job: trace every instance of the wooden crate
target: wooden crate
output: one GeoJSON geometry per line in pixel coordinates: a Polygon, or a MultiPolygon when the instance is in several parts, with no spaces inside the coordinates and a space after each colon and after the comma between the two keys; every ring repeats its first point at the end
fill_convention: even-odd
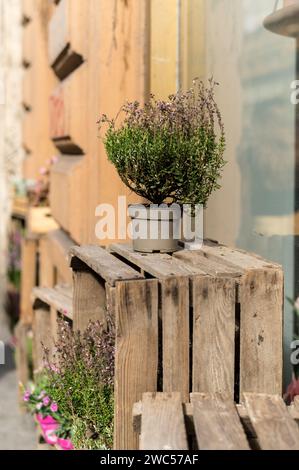
{"type": "Polygon", "coordinates": [[[33,350],[34,372],[36,373],[42,370],[44,366],[43,360],[44,356],[43,345],[51,351],[53,352],[54,343],[57,338],[57,322],[58,316],[67,319],[71,324],[73,320],[72,289],[69,285],[59,285],[54,288],[37,288],[33,289],[32,296],[34,316],[33,321],[33,350]]]}
{"type": "Polygon", "coordinates": [[[40,238],[39,247],[39,262],[40,266],[39,273],[39,286],[44,287],[53,287],[57,284],[72,284],[72,273],[69,264],[68,253],[70,248],[74,245],[74,241],[62,230],[56,230],[48,233],[40,238]]]}
{"type": "Polygon", "coordinates": [[[27,197],[19,197],[15,196],[13,199],[12,204],[12,213],[14,217],[17,217],[22,219],[26,219],[29,209],[29,202],[27,197]]]}
{"type": "Polygon", "coordinates": [[[42,235],[54,230],[58,229],[58,226],[51,214],[51,211],[49,207],[30,207],[28,211],[27,218],[27,231],[31,234],[42,235]]]}
{"type": "Polygon", "coordinates": [[[63,79],[81,65],[86,58],[88,50],[88,37],[86,33],[88,22],[89,6],[84,2],[75,2],[72,0],[61,0],[56,8],[49,24],[49,36],[48,47],[49,63],[53,68],[58,77],[62,80],[63,79]]]}
{"type": "Polygon", "coordinates": [[[184,401],[188,401],[190,392],[219,392],[238,403],[244,392],[282,394],[282,335],[283,313],[283,273],[281,267],[254,255],[207,241],[201,251],[191,252],[182,250],[172,255],[135,253],[129,245],[111,245],[110,252],[95,246],[74,247],[70,251],[74,285],[74,328],[84,330],[90,319],[97,319],[104,323],[107,313],[114,315],[116,326],[115,417],[115,435],[114,446],[118,449],[136,449],[139,441],[131,426],[131,410],[134,402],[140,400],[142,393],[148,391],[180,392],[184,401]]]}
{"type": "Polygon", "coordinates": [[[20,406],[21,411],[24,411],[23,392],[21,385],[24,386],[32,379],[32,373],[29,355],[28,344],[32,339],[32,331],[31,327],[19,321],[14,330],[16,341],[16,357],[15,355],[17,374],[17,378],[19,386],[18,395],[18,399],[20,406]]]}
{"type": "Polygon", "coordinates": [[[140,435],[140,449],[149,450],[207,450],[299,450],[299,430],[298,426],[299,412],[299,401],[294,403],[295,412],[287,407],[280,396],[276,395],[244,393],[244,406],[236,405],[230,400],[220,394],[207,394],[195,393],[191,394],[190,403],[182,404],[181,393],[145,393],[141,402],[135,404],[133,412],[134,425],[136,430],[140,435]]]}
{"type": "Polygon", "coordinates": [[[30,298],[33,287],[36,286],[38,279],[38,258],[39,242],[38,237],[31,235],[26,237],[22,240],[21,257],[22,273],[21,278],[20,297],[21,295],[20,312],[21,320],[24,324],[31,325],[32,323],[32,306],[30,298]]]}

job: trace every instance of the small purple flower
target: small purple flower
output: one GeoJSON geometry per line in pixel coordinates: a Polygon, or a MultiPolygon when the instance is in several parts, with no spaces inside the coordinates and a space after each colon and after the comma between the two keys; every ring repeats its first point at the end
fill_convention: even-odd
{"type": "Polygon", "coordinates": [[[23,400],[24,402],[28,402],[31,396],[31,395],[30,391],[26,391],[23,396],[23,400]]]}
{"type": "Polygon", "coordinates": [[[50,407],[50,410],[54,413],[56,413],[58,411],[58,407],[57,403],[53,402],[50,407]]]}
{"type": "Polygon", "coordinates": [[[44,406],[48,406],[49,405],[51,400],[49,400],[51,399],[47,396],[43,398],[42,402],[44,406]]]}
{"type": "Polygon", "coordinates": [[[59,373],[59,369],[54,365],[50,365],[50,369],[55,373],[59,373]]]}

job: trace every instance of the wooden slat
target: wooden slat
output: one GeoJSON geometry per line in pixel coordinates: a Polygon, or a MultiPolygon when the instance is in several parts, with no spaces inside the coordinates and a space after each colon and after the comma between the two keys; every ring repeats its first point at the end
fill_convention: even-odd
{"type": "Polygon", "coordinates": [[[49,62],[61,80],[70,73],[83,62],[87,55],[88,41],[88,37],[86,31],[88,24],[89,5],[85,3],[71,0],[61,0],[52,17],[49,26],[49,62]]]}
{"type": "Polygon", "coordinates": [[[134,281],[116,283],[116,342],[115,395],[114,448],[121,450],[138,449],[138,437],[132,426],[132,411],[134,403],[140,400],[144,391],[153,392],[157,390],[158,348],[158,282],[154,280],[146,280],[142,282],[134,281]]]}
{"type": "Polygon", "coordinates": [[[116,258],[107,251],[106,250],[95,245],[88,245],[81,247],[74,247],[70,249],[71,265],[76,271],[76,259],[78,259],[88,266],[89,268],[100,276],[112,286],[114,286],[117,281],[126,280],[143,279],[142,275],[116,258]]]}
{"type": "Polygon", "coordinates": [[[213,260],[215,260],[229,267],[238,268],[243,272],[250,269],[264,269],[278,267],[278,265],[274,263],[271,263],[255,255],[234,248],[230,248],[226,246],[207,241],[206,240],[202,248],[198,253],[201,254],[207,258],[213,260]]]}
{"type": "Polygon", "coordinates": [[[58,225],[51,215],[51,211],[49,207],[31,207],[28,212],[27,221],[27,225],[28,233],[36,234],[40,235],[45,234],[51,231],[58,229],[58,225]]]}
{"type": "Polygon", "coordinates": [[[107,314],[113,322],[114,320],[115,322],[115,312],[116,306],[115,304],[116,300],[116,296],[115,287],[112,287],[107,284],[106,285],[106,306],[107,314]]]}
{"type": "Polygon", "coordinates": [[[216,259],[207,258],[199,251],[182,250],[173,254],[173,257],[189,265],[194,266],[206,273],[213,276],[226,277],[239,277],[242,271],[236,267],[226,265],[220,262],[216,259]]]}
{"type": "Polygon", "coordinates": [[[91,271],[80,272],[76,270],[73,274],[73,284],[74,288],[73,303],[73,317],[74,321],[73,326],[74,330],[78,330],[84,332],[90,321],[99,321],[105,328],[106,318],[106,294],[104,281],[100,279],[91,271]]]}
{"type": "Polygon", "coordinates": [[[23,323],[32,324],[32,317],[33,313],[32,309],[31,294],[32,290],[36,284],[37,274],[37,257],[38,243],[35,238],[26,237],[22,242],[22,253],[21,251],[22,270],[23,274],[21,278],[21,317],[23,323]]]}
{"type": "Polygon", "coordinates": [[[220,392],[227,395],[232,400],[234,396],[234,367],[235,345],[234,341],[235,337],[235,283],[233,279],[225,278],[205,278],[199,277],[193,279],[193,386],[192,390],[195,392],[220,392]]]}
{"type": "Polygon", "coordinates": [[[283,368],[282,357],[283,317],[283,271],[270,269],[269,270],[248,272],[241,281],[240,292],[241,315],[240,322],[240,396],[245,392],[256,392],[278,394],[282,394],[282,372],[283,368]]]}
{"type": "Polygon", "coordinates": [[[298,426],[289,413],[281,397],[272,395],[249,393],[244,393],[245,404],[252,424],[256,432],[261,449],[266,450],[299,450],[299,431],[298,426]]]}
{"type": "Polygon", "coordinates": [[[54,143],[63,153],[76,154],[81,154],[86,153],[88,144],[87,139],[87,128],[85,124],[87,119],[87,92],[88,88],[87,79],[87,64],[83,64],[80,68],[73,73],[56,87],[51,94],[49,103],[50,115],[50,136],[54,143]]]}
{"type": "Polygon", "coordinates": [[[28,325],[19,322],[16,326],[14,331],[16,339],[16,358],[17,374],[18,382],[26,386],[29,380],[31,379],[30,374],[28,360],[28,348],[27,344],[28,340],[29,329],[28,325]]]}
{"type": "Polygon", "coordinates": [[[234,404],[232,400],[228,400],[224,397],[218,394],[204,394],[194,393],[190,396],[193,409],[194,424],[199,448],[201,450],[249,450],[249,446],[244,431],[234,404]]]}
{"type": "Polygon", "coordinates": [[[114,244],[110,246],[110,251],[116,253],[125,259],[129,261],[151,275],[156,277],[162,279],[172,276],[188,276],[197,274],[201,274],[205,275],[206,273],[199,268],[185,264],[171,256],[166,254],[150,254],[134,252],[132,246],[129,244],[114,244]]]}
{"type": "Polygon", "coordinates": [[[62,286],[58,286],[52,289],[50,288],[33,288],[33,296],[35,300],[40,300],[48,305],[55,308],[59,312],[71,320],[73,317],[73,313],[72,294],[69,286],[64,287],[62,286]]]}
{"type": "Polygon", "coordinates": [[[38,308],[34,310],[34,320],[33,325],[34,345],[33,351],[34,365],[34,371],[39,372],[43,369],[44,365],[44,352],[43,345],[51,351],[52,351],[53,347],[53,340],[51,328],[51,320],[50,309],[47,309],[45,305],[45,308],[38,308]]]}
{"type": "Polygon", "coordinates": [[[140,450],[186,450],[188,449],[181,397],[180,393],[147,393],[143,394],[142,405],[142,416],[140,446],[140,450]]]}
{"type": "Polygon", "coordinates": [[[68,45],[68,0],[62,0],[58,6],[55,10],[49,23],[49,34],[48,49],[49,59],[50,65],[53,65],[56,60],[68,45]]]}
{"type": "Polygon", "coordinates": [[[81,236],[80,236],[82,229],[80,220],[79,219],[78,208],[80,205],[82,196],[81,191],[78,191],[78,187],[82,187],[83,172],[84,166],[84,157],[76,155],[60,155],[57,162],[51,167],[50,182],[51,191],[50,192],[50,201],[51,211],[55,219],[64,230],[72,234],[75,240],[80,240],[81,236]]]}
{"type": "Polygon", "coordinates": [[[163,346],[163,391],[166,392],[176,391],[181,393],[183,401],[189,401],[189,357],[190,347],[189,330],[190,326],[189,311],[189,281],[187,277],[173,277],[163,281],[161,287],[163,346]]]}
{"type": "Polygon", "coordinates": [[[70,239],[68,235],[62,230],[56,230],[50,232],[41,238],[40,243],[40,286],[45,287],[53,287],[59,283],[64,284],[72,284],[72,272],[69,263],[69,258],[68,253],[70,248],[74,245],[74,241],[70,239]]]}

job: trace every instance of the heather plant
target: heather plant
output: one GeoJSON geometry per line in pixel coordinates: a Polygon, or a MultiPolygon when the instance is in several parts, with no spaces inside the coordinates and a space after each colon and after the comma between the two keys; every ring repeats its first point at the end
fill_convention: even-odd
{"type": "Polygon", "coordinates": [[[111,321],[105,329],[97,322],[91,322],[84,333],[73,332],[67,322],[59,319],[58,326],[58,339],[55,346],[56,351],[54,357],[50,357],[49,352],[45,348],[45,358],[50,391],[52,399],[57,403],[63,416],[72,422],[72,441],[76,449],[108,449],[112,447],[113,439],[113,423],[114,405],[113,394],[114,372],[114,327],[111,321]]]}
{"type": "Polygon", "coordinates": [[[100,125],[108,125],[104,141],[109,160],[114,164],[123,182],[133,191],[153,203],[158,204],[164,202],[197,205],[206,203],[211,193],[219,187],[218,181],[224,164],[223,154],[225,149],[225,134],[220,111],[215,100],[215,88],[217,84],[212,78],[207,87],[200,80],[194,80],[192,88],[185,92],[180,91],[175,94],[169,96],[168,101],[157,100],[153,94],[143,108],[138,101],[124,104],[115,120],[103,115],[99,121],[100,125]],[[118,116],[123,116],[122,123],[118,125],[118,116]]]}

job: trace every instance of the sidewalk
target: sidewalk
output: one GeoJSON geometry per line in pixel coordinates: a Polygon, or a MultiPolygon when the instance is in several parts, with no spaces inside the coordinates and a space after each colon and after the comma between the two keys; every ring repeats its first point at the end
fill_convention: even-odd
{"type": "MultiPolygon", "coordinates": [[[[36,435],[32,417],[28,415],[20,413],[17,401],[17,380],[14,362],[14,354],[10,346],[6,346],[5,365],[0,365],[0,450],[32,450],[36,449],[36,435]]],[[[0,339],[7,344],[10,334],[7,328],[4,315],[0,313],[0,339]]]]}

